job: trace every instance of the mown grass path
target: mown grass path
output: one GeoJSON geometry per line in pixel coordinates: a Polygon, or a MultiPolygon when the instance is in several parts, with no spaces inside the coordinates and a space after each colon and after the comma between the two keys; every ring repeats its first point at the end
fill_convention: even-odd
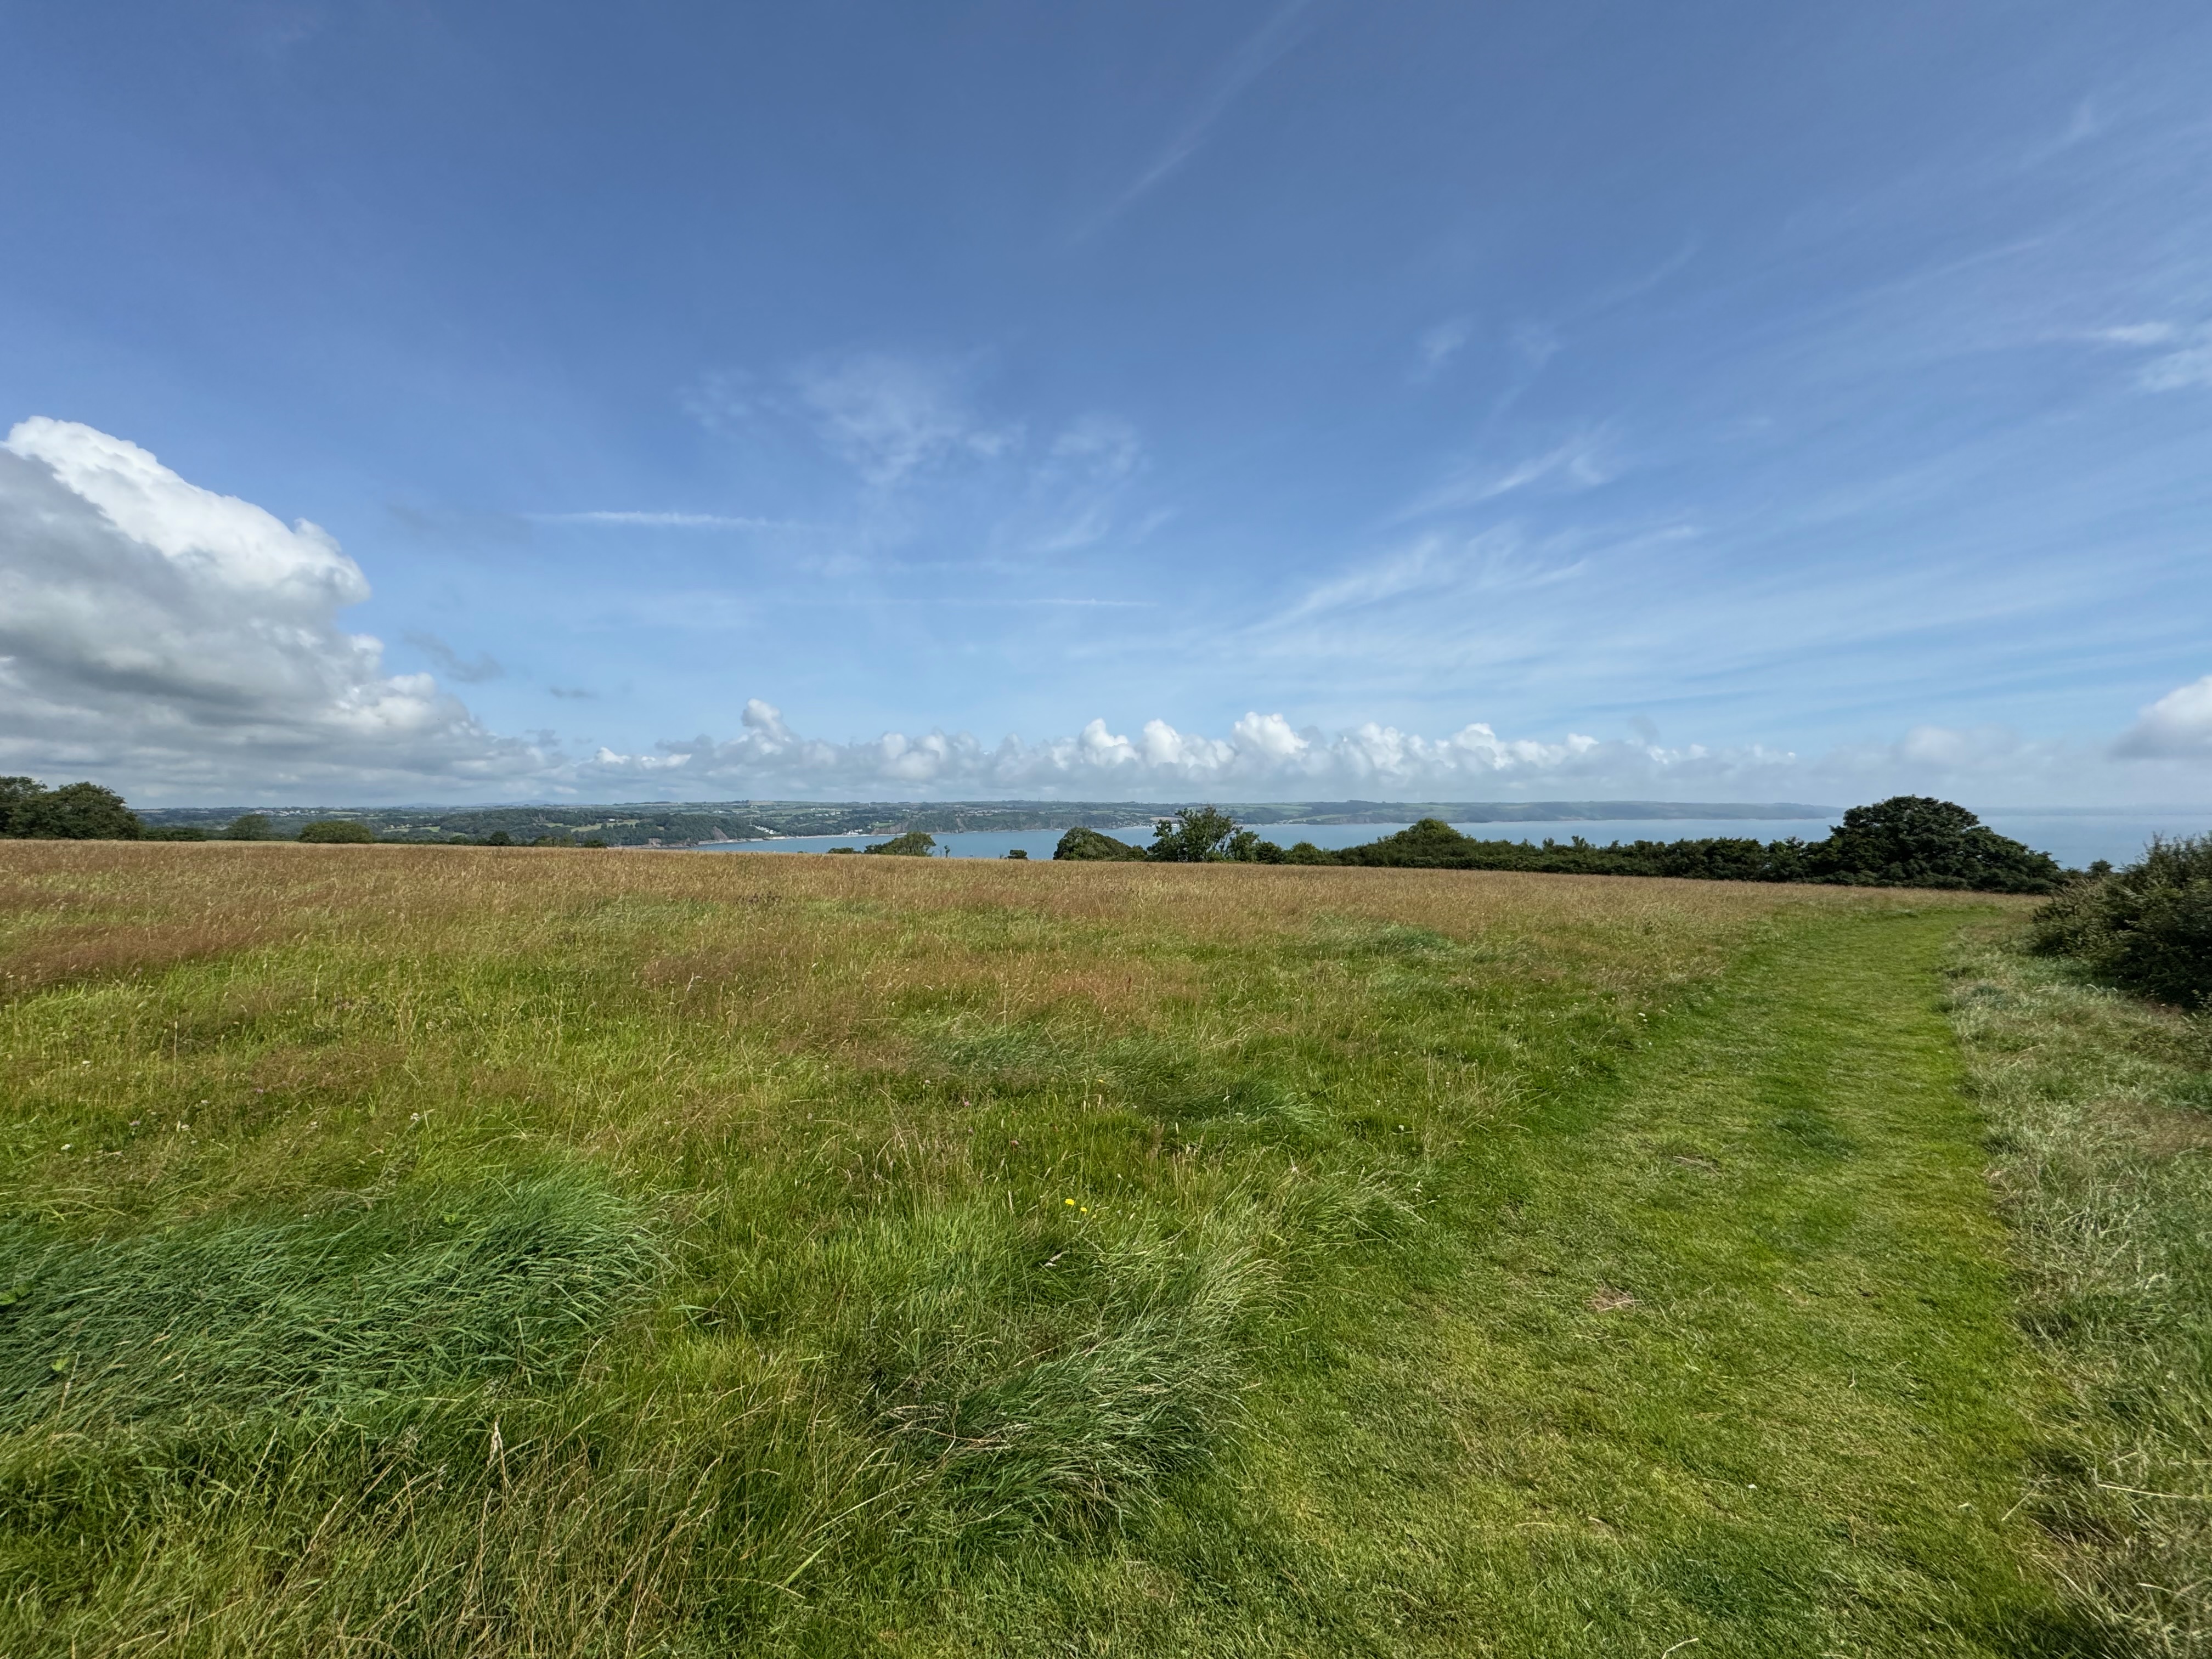
{"type": "MultiPolygon", "coordinates": [[[[1309,1322],[1303,1362],[1278,1373],[1234,1498],[1185,1510],[1142,1551],[1161,1599],[1158,1618],[1132,1611],[1129,1559],[1097,1565],[1087,1608],[1061,1601],[1083,1650],[1745,1656],[2056,1654],[2098,1650],[2037,1564],[2019,1505],[2043,1381],[2014,1328],[2003,1235],[1984,1182],[1982,1133],[1939,1001],[1938,965],[1962,915],[1956,910],[1826,920],[1790,932],[1670,1015],[1619,1076],[1534,1105],[1468,1151],[1471,1181],[1434,1226],[1450,1230],[1461,1249],[1407,1269],[1420,1284],[1402,1314],[1309,1322]]],[[[1006,1618],[1003,1601],[968,1637],[1006,1618]]]]}

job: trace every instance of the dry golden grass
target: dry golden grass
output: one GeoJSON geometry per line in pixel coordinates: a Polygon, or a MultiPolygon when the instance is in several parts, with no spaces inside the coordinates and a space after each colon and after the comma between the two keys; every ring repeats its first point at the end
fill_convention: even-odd
{"type": "Polygon", "coordinates": [[[1531,1036],[1511,1006],[1546,989],[1577,998],[1616,1029],[1677,987],[1708,976],[1785,914],[1925,906],[1931,895],[1510,873],[267,844],[0,844],[0,996],[50,995],[13,1041],[21,1077],[143,1121],[87,1170],[82,1135],[38,1171],[58,1212],[105,1211],[118,1194],[149,1198],[178,1182],[205,1206],[257,1190],[345,1187],[443,1147],[520,1136],[659,1165],[688,1143],[767,1148],[789,1142],[789,1115],[854,1120],[860,1139],[945,1135],[1002,1094],[1065,1091],[1085,1119],[1133,1103],[1115,1045],[1164,1041],[1188,1066],[1234,1069],[1263,1050],[1310,1054],[1309,1066],[1384,1067],[1375,1087],[1404,1088],[1405,1056],[1385,1059],[1391,952],[1449,950],[1447,981],[1500,1005],[1482,1056],[1421,1057],[1422,1093],[1461,1103],[1527,1086],[1514,1054],[1531,1036]],[[186,1127],[156,1142],[143,1127],[147,1112],[186,1127]]]}
{"type": "Polygon", "coordinates": [[[0,911],[9,934],[6,964],[19,990],[73,977],[126,974],[235,951],[260,940],[350,938],[442,953],[592,945],[614,933],[683,939],[690,949],[655,952],[638,969],[655,987],[703,982],[769,995],[789,995],[795,977],[866,963],[854,987],[882,992],[943,981],[1050,1001],[1060,963],[1069,963],[1066,994],[1121,998],[1134,991],[1130,946],[1180,939],[1231,950],[1298,933],[1323,920],[1429,929],[1462,941],[1541,936],[1547,954],[1626,985],[1646,981],[1653,961],[1630,948],[1641,938],[1665,954],[1662,973],[1696,973],[1778,907],[1914,906],[1931,902],[1929,894],[1507,873],[1260,866],[1082,865],[991,860],[868,860],[794,856],[204,843],[26,842],[0,847],[0,911]],[[926,924],[950,912],[993,922],[986,934],[956,936],[926,924]],[[817,929],[826,922],[848,948],[826,957],[817,929]],[[624,917],[621,907],[674,907],[624,917]],[[778,907],[803,906],[804,926],[778,907]]]}
{"type": "Polygon", "coordinates": [[[1571,987],[1627,1012],[1717,969],[1782,911],[1914,906],[1929,896],[1505,873],[1250,866],[1166,866],[508,849],[31,842],[0,847],[6,917],[0,997],[74,985],[76,1029],[103,1054],[68,1044],[64,1063],[100,1073],[127,1054],[125,1097],[143,1101],[162,1072],[198,1078],[179,1114],[191,1139],[134,1153],[125,1167],[167,1172],[201,1139],[252,1139],[285,1161],[298,1156],[301,1118],[354,1116],[322,1149],[381,1158],[393,1144],[379,1100],[476,1121],[505,1117],[602,1152],[683,1134],[740,1133],[824,1081],[883,1071],[952,1086],[964,1074],[1032,1085],[1085,1071],[1075,1056],[1135,1035],[1168,1031],[1194,1060],[1228,1063],[1257,1041],[1359,1053],[1371,1013],[1362,953],[1395,931],[1461,947],[1454,969],[1470,981],[1571,987]],[[624,1028],[612,1046],[573,1040],[611,1021],[624,1028]],[[197,963],[191,981],[151,989],[165,971],[197,963]]]}

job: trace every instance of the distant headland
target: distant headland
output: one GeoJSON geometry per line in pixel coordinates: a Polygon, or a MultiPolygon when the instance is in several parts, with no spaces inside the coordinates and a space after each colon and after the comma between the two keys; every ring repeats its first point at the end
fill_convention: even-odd
{"type": "MultiPolygon", "coordinates": [[[[676,847],[790,836],[1118,828],[1176,814],[1196,800],[1167,802],[1091,802],[1024,800],[918,802],[735,801],[383,807],[232,805],[137,810],[149,826],[188,826],[215,831],[247,811],[268,817],[273,826],[335,818],[356,819],[384,838],[432,841],[505,832],[520,842],[549,834],[597,836],[613,845],[676,847]]],[[[1828,820],[1838,809],[1801,803],[1675,802],[1635,800],[1423,802],[1356,800],[1218,804],[1247,825],[1414,823],[1431,817],[1455,823],[1598,822],[1626,819],[1828,820]]]]}

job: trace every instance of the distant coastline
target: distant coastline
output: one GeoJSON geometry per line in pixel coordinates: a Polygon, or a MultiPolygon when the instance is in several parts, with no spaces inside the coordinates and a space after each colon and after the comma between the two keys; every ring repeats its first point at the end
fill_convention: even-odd
{"type": "MultiPolygon", "coordinates": [[[[800,836],[890,835],[921,830],[939,834],[975,830],[1011,832],[1115,828],[1174,814],[1199,801],[1153,802],[1103,801],[804,802],[765,800],[401,807],[232,805],[138,809],[147,823],[217,830],[244,812],[261,813],[279,826],[331,817],[360,821],[381,836],[430,841],[505,832],[520,842],[550,834],[591,835],[618,846],[684,847],[800,836]]],[[[1355,800],[1217,804],[1249,825],[1408,824],[1431,816],[1457,823],[1570,823],[1642,819],[1828,820],[1838,809],[1806,803],[1679,802],[1593,800],[1455,802],[1355,800]]]]}

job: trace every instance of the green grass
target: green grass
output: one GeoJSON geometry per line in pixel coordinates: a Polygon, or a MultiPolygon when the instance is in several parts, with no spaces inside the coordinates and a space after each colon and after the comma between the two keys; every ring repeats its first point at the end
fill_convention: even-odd
{"type": "Polygon", "coordinates": [[[2065,1654],[2118,1651],[2100,1604],[2068,1590],[2036,1502],[2067,1389],[2020,1334],[1980,1124],[1939,1003],[1938,963],[1980,904],[1917,896],[1437,872],[251,847],[21,847],[0,849],[0,1652],[41,1654],[2065,1654]]]}
{"type": "Polygon", "coordinates": [[[1998,1186],[2018,1231],[2027,1325],[2065,1390],[2028,1506],[2059,1547],[2061,1568],[2123,1651],[2188,1656],[2212,1652],[2212,1034],[2204,1023],[2089,983],[2070,965],[2024,956],[2002,938],[1970,939],[1954,971],[1954,1011],[1976,1094],[1990,1117],[1998,1186]]]}
{"type": "Polygon", "coordinates": [[[647,1285],[655,1257],[648,1236],[624,1207],[576,1173],[501,1188],[440,1192],[428,1186],[380,1202],[319,1216],[228,1216],[136,1237],[82,1239],[19,1223],[0,1234],[0,1258],[8,1263],[6,1321],[0,1324],[0,1432],[65,1425],[74,1433],[222,1425],[265,1413],[309,1419],[368,1403],[420,1399],[491,1374],[556,1377],[647,1285]]]}
{"type": "Polygon", "coordinates": [[[2016,1514],[2045,1386],[2012,1328],[2001,1236],[1982,1181],[1979,1136],[1938,1003],[1935,970],[1957,918],[1942,913],[1820,924],[1765,949],[1668,1016],[1619,1074],[1504,1114],[1451,1170],[1421,1230],[1384,1269],[1362,1267],[1267,1356],[1272,1382],[1236,1474],[1142,1537],[1076,1570],[1050,1559],[956,1592],[941,1652],[1012,1646],[1024,1651],[1652,1654],[1693,1639],[1705,1655],[2058,1653],[2102,1651],[2099,1635],[2037,1565],[2041,1534],[2016,1514]]]}

